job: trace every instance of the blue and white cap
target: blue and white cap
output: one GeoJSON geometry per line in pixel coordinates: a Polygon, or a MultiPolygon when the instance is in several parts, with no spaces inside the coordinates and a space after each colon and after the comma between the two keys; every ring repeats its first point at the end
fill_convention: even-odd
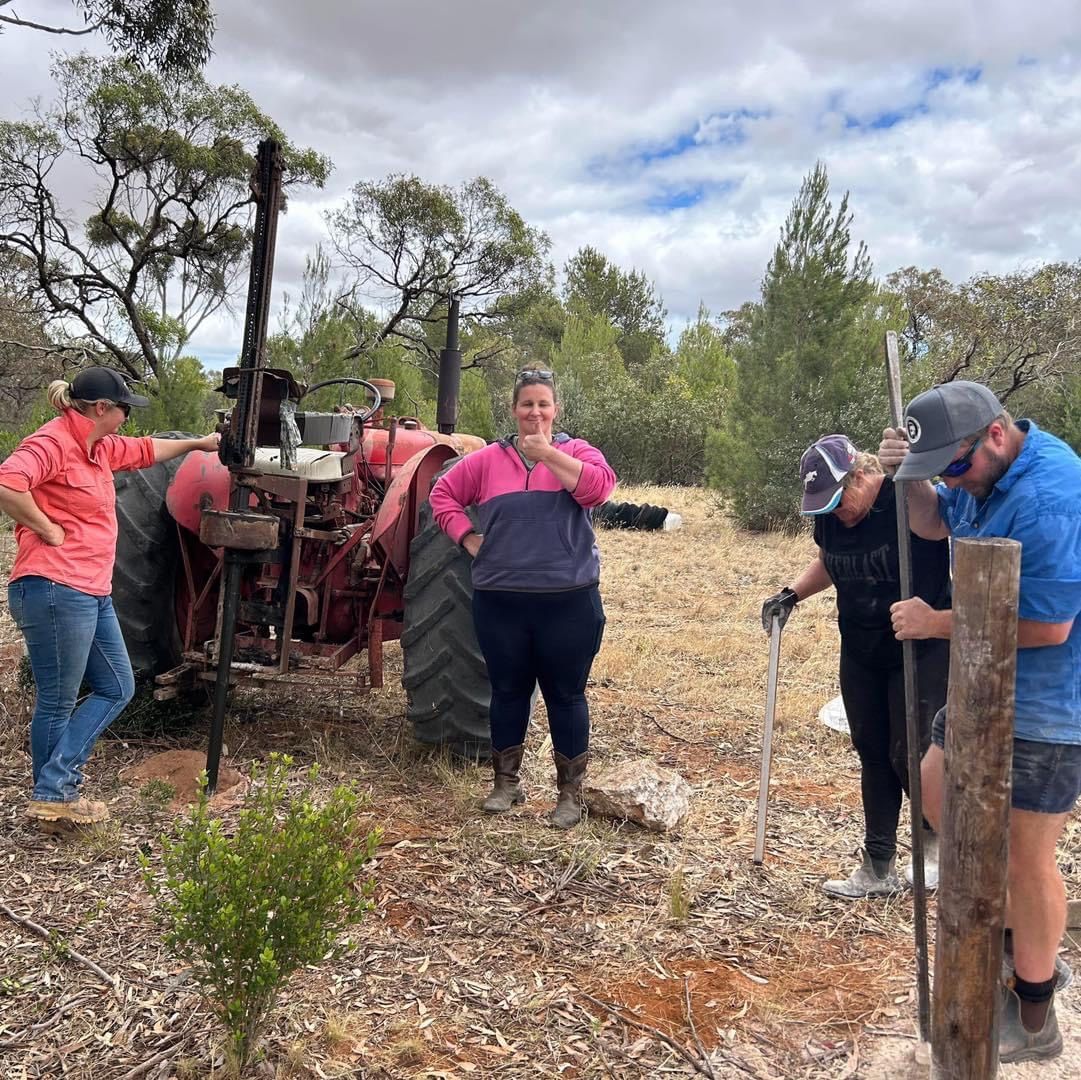
{"type": "Polygon", "coordinates": [[[806,450],[800,461],[800,474],[803,485],[801,512],[806,515],[824,514],[834,511],[842,499],[844,478],[856,468],[857,450],[848,437],[839,433],[822,437],[806,450]]]}

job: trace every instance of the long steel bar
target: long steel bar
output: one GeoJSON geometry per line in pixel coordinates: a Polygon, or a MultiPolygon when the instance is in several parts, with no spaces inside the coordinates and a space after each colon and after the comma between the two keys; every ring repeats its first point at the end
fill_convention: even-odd
{"type": "MultiPolygon", "coordinates": [[[[914,907],[914,929],[917,970],[917,991],[920,1042],[929,1043],[931,1036],[930,996],[928,962],[927,903],[924,871],[922,794],[920,768],[922,750],[919,725],[918,674],[914,640],[902,641],[905,713],[908,760],[914,907]]],[[[901,600],[911,599],[913,593],[911,551],[906,482],[895,482],[895,493],[901,600]]],[[[893,427],[899,429],[903,423],[900,366],[896,332],[890,331],[884,336],[891,420],[893,427]]]]}
{"type": "Polygon", "coordinates": [[[771,620],[770,643],[760,779],[754,860],[754,864],[762,864],[764,857],[767,810],[772,751],[772,740],[774,727],[779,663],[781,630],[780,619],[775,615],[771,620]]]}

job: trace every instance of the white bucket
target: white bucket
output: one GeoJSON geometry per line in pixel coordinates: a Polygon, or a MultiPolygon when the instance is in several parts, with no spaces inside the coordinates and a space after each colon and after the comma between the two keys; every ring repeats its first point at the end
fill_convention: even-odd
{"type": "Polygon", "coordinates": [[[850,734],[850,731],[843,701],[841,696],[837,696],[822,707],[819,712],[818,719],[829,728],[844,734],[850,734]]]}

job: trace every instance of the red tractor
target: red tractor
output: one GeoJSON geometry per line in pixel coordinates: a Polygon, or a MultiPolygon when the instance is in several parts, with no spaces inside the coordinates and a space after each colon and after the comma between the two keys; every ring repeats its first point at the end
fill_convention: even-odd
{"type": "Polygon", "coordinates": [[[401,639],[410,716],[417,738],[472,757],[487,754],[489,689],[486,668],[472,629],[469,560],[434,524],[426,498],[436,476],[458,455],[485,444],[479,437],[452,433],[460,360],[454,303],[440,373],[439,434],[414,419],[384,416],[383,403],[393,397],[393,383],[340,378],[305,388],[286,371],[261,366],[276,219],[274,151],[260,148],[260,179],[252,189],[271,195],[260,202],[242,365],[225,371],[222,392],[236,403],[223,416],[221,453],[190,453],[183,460],[116,477],[119,536],[112,594],[135,671],[156,681],[155,698],[167,699],[199,685],[215,684],[215,714],[207,766],[214,784],[227,689],[240,681],[308,686],[318,693],[347,686],[359,690],[383,685],[383,642],[401,639]],[[301,410],[306,395],[331,383],[359,384],[368,399],[363,408],[340,406],[334,413],[301,410]]]}
{"type": "MultiPolygon", "coordinates": [[[[278,412],[281,402],[299,403],[305,392],[284,370],[264,371],[263,416],[254,468],[244,479],[251,492],[250,513],[238,517],[228,512],[233,475],[216,454],[193,452],[177,462],[116,476],[120,528],[113,596],[136,674],[155,679],[159,701],[214,680],[218,662],[221,581],[226,550],[243,562],[232,675],[234,680],[362,689],[383,686],[383,642],[402,638],[410,716],[418,738],[473,755],[486,750],[488,690],[485,667],[472,631],[468,558],[434,525],[426,499],[435,476],[458,455],[485,444],[475,436],[430,432],[415,419],[383,418],[380,397],[393,391],[392,384],[371,385],[372,405],[360,411],[292,413],[302,441],[290,457],[282,452],[278,412]],[[366,649],[368,662],[345,675],[342,666],[366,649]]],[[[226,371],[226,388],[237,375],[226,371]]]]}

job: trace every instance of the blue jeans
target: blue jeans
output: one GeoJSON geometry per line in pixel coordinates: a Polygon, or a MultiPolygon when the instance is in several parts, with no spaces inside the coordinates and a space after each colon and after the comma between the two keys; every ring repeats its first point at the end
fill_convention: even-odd
{"type": "Polygon", "coordinates": [[[9,606],[14,621],[25,637],[36,688],[36,698],[31,724],[31,747],[35,801],[76,801],[82,781],[82,769],[100,733],[122,712],[135,693],[132,670],[111,598],[92,596],[41,577],[26,576],[9,583],[9,606]],[[85,678],[91,694],[76,708],[79,691],[85,678]]]}

